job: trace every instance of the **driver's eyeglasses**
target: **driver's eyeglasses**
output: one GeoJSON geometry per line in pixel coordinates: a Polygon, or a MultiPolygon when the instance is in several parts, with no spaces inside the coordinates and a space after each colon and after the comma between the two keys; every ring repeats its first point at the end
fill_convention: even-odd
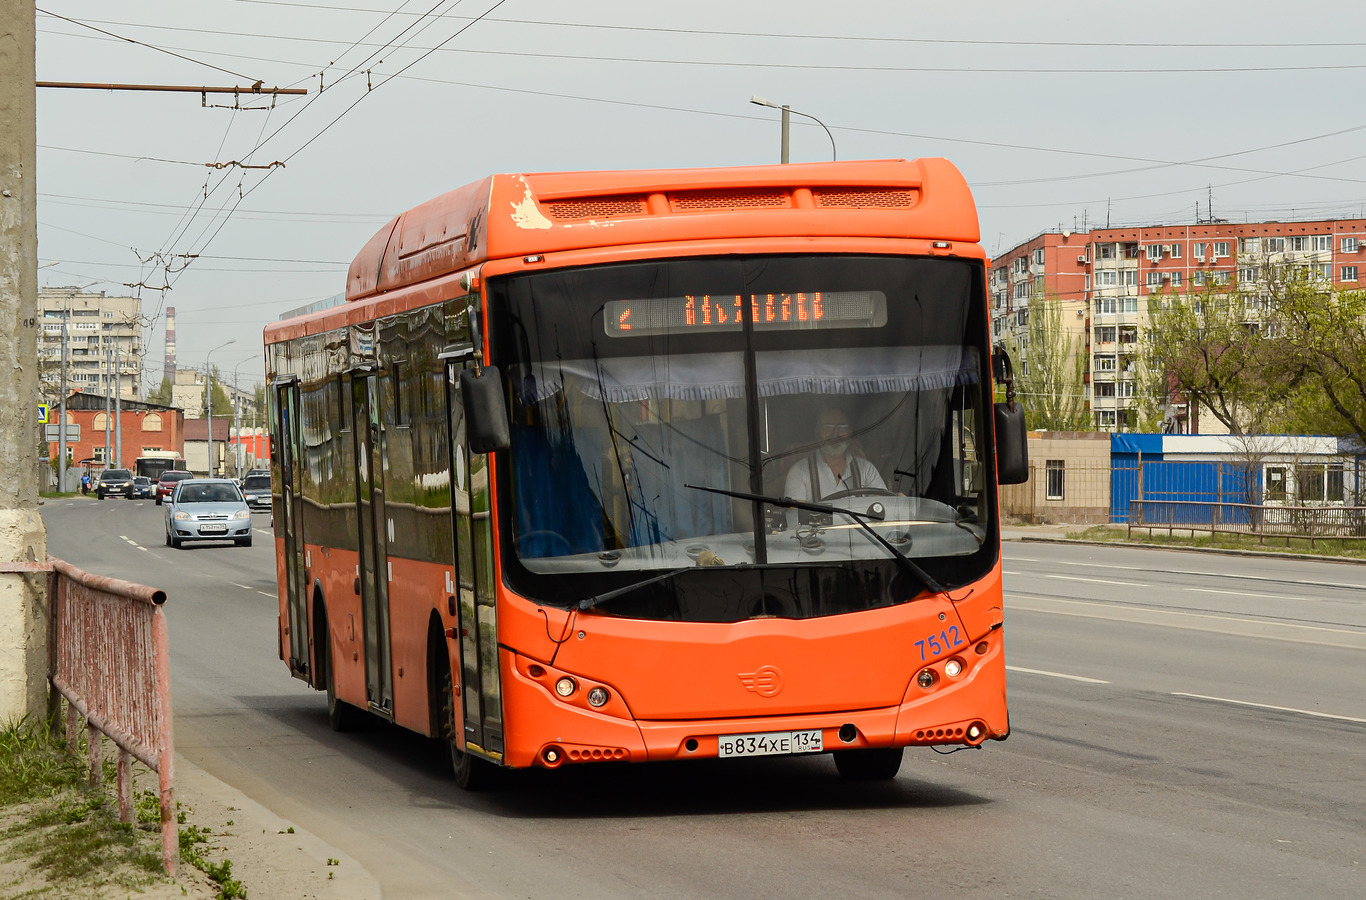
{"type": "Polygon", "coordinates": [[[846,435],[851,433],[851,426],[848,424],[822,424],[820,427],[822,433],[828,435],[842,434],[846,435]]]}

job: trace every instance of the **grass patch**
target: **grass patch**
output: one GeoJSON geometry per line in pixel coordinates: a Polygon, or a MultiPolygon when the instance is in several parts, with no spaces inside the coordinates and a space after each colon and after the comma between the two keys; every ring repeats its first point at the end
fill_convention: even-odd
{"type": "Polygon", "coordinates": [[[1267,535],[1263,541],[1256,534],[1217,533],[1213,535],[1205,532],[1177,529],[1171,535],[1155,526],[1151,534],[1144,528],[1134,528],[1130,534],[1124,526],[1102,526],[1090,527],[1077,532],[1068,532],[1067,538],[1122,543],[1138,543],[1159,546],[1205,549],[1256,550],[1275,552],[1287,552],[1310,556],[1333,556],[1366,559],[1366,541],[1351,541],[1315,538],[1312,543],[1307,539],[1267,535]]]}
{"type": "MultiPolygon", "coordinates": [[[[189,892],[185,881],[169,879],[162,870],[159,795],[155,789],[134,792],[134,823],[118,822],[115,752],[107,741],[102,756],[104,787],[89,787],[84,732],[75,756],[67,751],[63,741],[49,730],[46,723],[27,719],[0,727],[0,870],[0,896],[34,898],[105,897],[111,889],[140,892],[152,885],[165,885],[186,896],[204,897],[209,887],[197,879],[189,892]]],[[[177,804],[178,837],[182,864],[200,869],[212,882],[217,900],[239,900],[248,896],[245,886],[232,875],[232,862],[209,860],[211,829],[185,823],[188,811],[177,804]]]]}
{"type": "MultiPolygon", "coordinates": [[[[28,719],[0,728],[0,811],[6,823],[0,831],[0,858],[7,862],[25,862],[34,879],[22,878],[25,897],[67,897],[109,886],[136,891],[156,881],[167,881],[162,870],[158,840],[118,821],[117,806],[102,788],[89,788],[85,767],[69,754],[43,723],[28,719]]],[[[2,891],[15,885],[0,885],[2,891]]]]}

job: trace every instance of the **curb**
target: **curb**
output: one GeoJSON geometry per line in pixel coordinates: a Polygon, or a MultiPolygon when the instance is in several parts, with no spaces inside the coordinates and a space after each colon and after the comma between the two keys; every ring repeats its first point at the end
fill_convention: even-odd
{"type": "Polygon", "coordinates": [[[174,759],[177,800],[189,810],[188,823],[210,828],[209,846],[214,848],[214,857],[231,860],[233,876],[241,880],[251,896],[297,898],[301,900],[380,900],[383,892],[379,882],[360,863],[316,835],[281,816],[177,753],[174,759]]]}
{"type": "Polygon", "coordinates": [[[1030,543],[1056,543],[1095,546],[1117,546],[1129,548],[1166,550],[1190,553],[1204,553],[1230,556],[1334,562],[1361,565],[1366,564],[1366,560],[1358,558],[1298,553],[1284,551],[1193,547],[1137,542],[1125,540],[1102,541],[1042,535],[1021,535],[1002,539],[1008,541],[1030,543]]]}

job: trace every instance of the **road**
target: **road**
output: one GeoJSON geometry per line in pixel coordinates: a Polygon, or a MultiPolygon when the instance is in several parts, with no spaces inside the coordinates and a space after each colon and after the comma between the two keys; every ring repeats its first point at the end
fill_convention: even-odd
{"type": "Polygon", "coordinates": [[[51,553],[93,572],[154,584],[168,591],[177,750],[202,768],[360,860],[392,897],[777,898],[832,896],[1360,898],[1366,886],[1366,566],[1044,543],[1007,543],[1005,558],[1012,737],[951,755],[909,750],[899,778],[890,785],[845,784],[825,757],[529,772],[498,794],[462,794],[447,776],[442,751],[429,741],[388,728],[339,736],[327,728],[324,698],[292,678],[277,657],[272,541],[264,528],[253,547],[210,546],[174,551],[164,547],[161,510],[150,502],[59,500],[44,505],[51,553]]]}

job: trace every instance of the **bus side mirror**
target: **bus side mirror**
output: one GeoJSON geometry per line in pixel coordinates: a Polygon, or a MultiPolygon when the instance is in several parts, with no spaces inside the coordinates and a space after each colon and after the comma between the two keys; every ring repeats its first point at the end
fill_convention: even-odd
{"type": "Polygon", "coordinates": [[[993,380],[1004,385],[1006,402],[994,404],[994,417],[997,459],[998,483],[1002,485],[1027,483],[1029,476],[1026,421],[1023,406],[1015,401],[1013,365],[1004,345],[998,342],[993,348],[992,357],[993,380]]]}
{"type": "Polygon", "coordinates": [[[1021,484],[1028,481],[1029,473],[1026,424],[1023,406],[1017,403],[996,403],[994,407],[998,479],[999,484],[1021,484]]]}
{"type": "Polygon", "coordinates": [[[501,379],[497,366],[484,366],[478,369],[468,368],[460,372],[460,387],[463,401],[468,443],[471,453],[482,454],[510,448],[510,428],[501,379]]]}

